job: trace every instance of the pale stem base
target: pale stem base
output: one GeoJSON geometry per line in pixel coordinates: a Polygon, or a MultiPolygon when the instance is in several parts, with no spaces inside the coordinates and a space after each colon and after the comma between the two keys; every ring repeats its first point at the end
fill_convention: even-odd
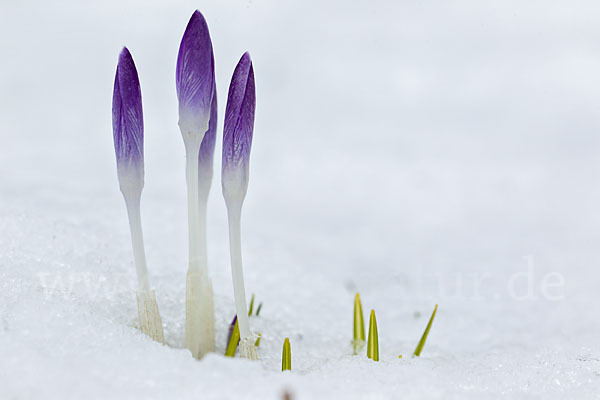
{"type": "Polygon", "coordinates": [[[186,174],[188,197],[187,195],[189,239],[189,263],[186,280],[186,346],[192,353],[193,357],[200,359],[207,353],[215,351],[214,314],[214,305],[212,285],[208,276],[207,256],[206,252],[205,201],[202,208],[200,203],[198,174],[198,158],[201,139],[185,142],[186,150],[186,174]]]}
{"type": "Polygon", "coordinates": [[[215,352],[215,347],[214,307],[213,298],[213,291],[211,283],[204,274],[197,272],[197,268],[189,268],[186,279],[186,321],[185,340],[186,346],[195,358],[200,359],[209,352],[215,352]]]}
{"type": "Polygon", "coordinates": [[[258,358],[256,347],[255,348],[256,337],[250,336],[251,337],[241,338],[239,344],[239,353],[241,357],[251,360],[257,360],[258,358]]]}
{"type": "Polygon", "coordinates": [[[155,293],[152,289],[148,291],[140,291],[136,292],[140,330],[154,340],[161,343],[165,343],[163,328],[156,299],[155,293]]]}

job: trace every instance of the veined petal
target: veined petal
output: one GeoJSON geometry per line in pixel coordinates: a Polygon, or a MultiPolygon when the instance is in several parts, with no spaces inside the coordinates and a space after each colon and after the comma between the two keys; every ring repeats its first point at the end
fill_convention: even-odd
{"type": "MultiPolygon", "coordinates": [[[[237,183],[247,184],[249,159],[252,142],[255,112],[255,85],[253,67],[250,56],[246,51],[235,68],[229,89],[225,115],[223,139],[222,172],[224,178],[234,176],[238,177],[242,181],[237,183]]],[[[225,185],[227,178],[222,183],[225,185]]]]}
{"type": "Polygon", "coordinates": [[[144,161],[143,148],[143,133],[144,129],[140,83],[135,65],[129,50],[125,46],[120,54],[114,84],[112,112],[113,138],[120,180],[122,174],[135,171],[143,177],[143,165],[144,161]]]}
{"type": "MultiPolygon", "coordinates": [[[[214,151],[216,139],[217,119],[217,95],[215,90],[211,104],[209,124],[208,130],[205,134],[201,144],[199,155],[199,159],[200,175],[210,174],[209,178],[212,178],[214,151]]],[[[205,179],[206,177],[200,176],[200,179],[205,179]]]]}
{"type": "Polygon", "coordinates": [[[195,11],[189,20],[180,45],[177,62],[176,73],[176,86],[179,103],[179,124],[183,133],[204,135],[207,129],[214,89],[214,61],[212,45],[207,24],[203,16],[199,11],[195,11]]]}
{"type": "Polygon", "coordinates": [[[217,115],[217,95],[215,89],[213,96],[210,113],[209,126],[200,145],[198,165],[199,198],[202,205],[206,202],[209,194],[213,176],[213,167],[214,151],[216,139],[217,115]]]}

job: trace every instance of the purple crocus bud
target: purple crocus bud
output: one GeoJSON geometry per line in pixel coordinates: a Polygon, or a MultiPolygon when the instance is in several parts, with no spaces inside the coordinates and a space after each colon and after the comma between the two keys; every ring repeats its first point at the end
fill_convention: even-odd
{"type": "Polygon", "coordinates": [[[255,112],[255,85],[253,67],[250,55],[246,51],[241,58],[234,71],[229,89],[225,115],[223,139],[222,168],[222,182],[223,190],[226,200],[232,195],[237,197],[242,196],[242,200],[247,190],[249,159],[252,141],[255,112]]]}
{"type": "Polygon", "coordinates": [[[212,45],[207,24],[203,16],[199,11],[195,11],[189,21],[181,42],[178,55],[176,71],[176,86],[179,103],[179,126],[185,138],[191,135],[199,135],[200,141],[208,128],[211,105],[214,89],[214,61],[212,45]]]}
{"type": "Polygon", "coordinates": [[[121,190],[143,187],[144,173],[143,134],[144,129],[140,83],[135,65],[129,50],[125,46],[120,54],[114,84],[112,112],[113,137],[117,163],[117,169],[121,190]]]}

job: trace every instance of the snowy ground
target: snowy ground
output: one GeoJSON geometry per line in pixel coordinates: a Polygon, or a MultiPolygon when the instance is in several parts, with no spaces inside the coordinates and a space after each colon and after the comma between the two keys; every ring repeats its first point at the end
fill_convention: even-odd
{"type": "MultiPolygon", "coordinates": [[[[591,2],[278,1],[255,0],[220,2],[153,1],[45,2],[2,0],[0,10],[0,399],[150,398],[169,399],[279,399],[287,389],[295,399],[489,398],[600,399],[600,187],[600,67],[598,6],[591,2]],[[259,363],[210,355],[198,363],[182,346],[187,245],[183,144],[177,128],[174,70],[178,44],[190,14],[197,7],[206,15],[213,36],[220,99],[224,99],[232,69],[244,50],[250,50],[254,60],[258,100],[250,186],[242,220],[247,290],[264,303],[260,318],[251,319],[252,328],[262,334],[259,363]],[[118,52],[125,43],[131,49],[140,73],[146,118],[146,185],[141,204],[149,267],[165,325],[168,347],[153,343],[136,329],[137,317],[133,288],[135,280],[125,209],[117,184],[110,123],[112,84],[118,52]],[[378,318],[381,363],[351,355],[352,307],[354,291],[360,291],[366,315],[374,307],[378,318]],[[409,358],[436,302],[440,308],[421,359],[409,358]],[[280,373],[281,347],[285,336],[292,340],[292,373],[280,373]]],[[[218,354],[224,353],[227,326],[234,313],[225,214],[217,173],[209,206],[209,259],[216,297],[218,354]]]]}

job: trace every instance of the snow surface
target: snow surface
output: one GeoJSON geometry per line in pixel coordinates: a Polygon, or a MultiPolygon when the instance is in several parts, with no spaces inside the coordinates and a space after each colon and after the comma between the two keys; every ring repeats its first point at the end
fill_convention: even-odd
{"type": "Polygon", "coordinates": [[[600,209],[600,135],[600,29],[597,2],[481,1],[227,1],[3,1],[0,5],[0,399],[280,399],[287,389],[295,399],[495,398],[600,399],[600,209]],[[234,310],[228,255],[226,215],[217,172],[209,205],[209,259],[216,299],[218,353],[196,362],[182,346],[184,339],[184,294],[187,247],[183,142],[178,131],[174,72],[178,43],[193,9],[200,8],[208,20],[214,43],[221,117],[230,76],[241,53],[249,49],[254,60],[258,102],[249,191],[243,213],[243,245],[247,290],[264,303],[260,317],[250,319],[253,330],[262,333],[259,362],[223,358],[226,332],[234,310]],[[146,185],[142,199],[142,213],[151,283],[156,289],[168,346],[156,344],[136,330],[135,278],[124,203],[118,189],[111,134],[110,106],[117,55],[124,44],[131,49],[140,74],[146,123],[146,185]],[[366,319],[371,308],[377,311],[381,363],[351,355],[352,311],[355,290],[361,292],[366,319]],[[410,358],[435,303],[440,307],[421,359],[410,358]],[[291,337],[293,372],[280,373],[283,338],[291,337]]]}

